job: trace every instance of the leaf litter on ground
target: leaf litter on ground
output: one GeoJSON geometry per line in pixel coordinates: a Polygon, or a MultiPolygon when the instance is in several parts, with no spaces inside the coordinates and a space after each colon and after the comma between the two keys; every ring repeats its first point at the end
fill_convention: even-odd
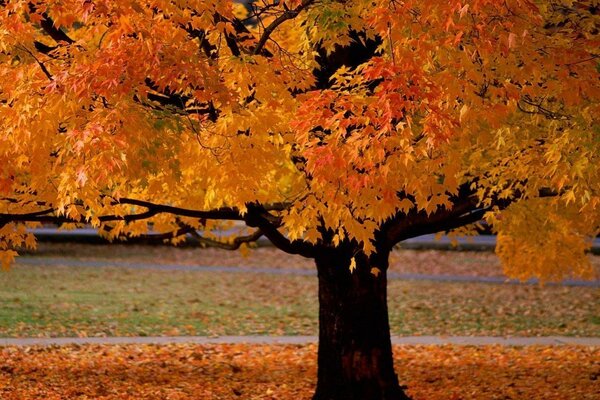
{"type": "MultiPolygon", "coordinates": [[[[311,398],[316,378],[316,345],[291,346],[271,345],[181,345],[97,345],[53,347],[6,347],[0,350],[0,397],[4,400],[41,399],[52,400],[82,398],[105,399],[162,399],[175,400],[194,399],[307,400],[311,398]]],[[[415,400],[521,400],[595,400],[600,392],[600,348],[578,346],[532,347],[470,346],[394,346],[396,368],[402,383],[407,386],[409,395],[415,400]]]]}

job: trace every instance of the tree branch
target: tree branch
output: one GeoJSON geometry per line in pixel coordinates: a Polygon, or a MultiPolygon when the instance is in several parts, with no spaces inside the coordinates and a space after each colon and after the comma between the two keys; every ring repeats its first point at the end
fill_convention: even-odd
{"type": "Polygon", "coordinates": [[[260,54],[274,30],[285,21],[295,18],[300,12],[314,2],[314,0],[304,0],[298,7],[292,10],[287,10],[268,25],[263,32],[253,52],[254,56],[260,54]]]}
{"type": "Polygon", "coordinates": [[[23,46],[19,46],[17,47],[21,49],[30,55],[39,66],[42,71],[47,78],[51,81],[55,80],[54,79],[53,75],[51,74],[43,62],[38,59],[30,50],[23,46]]]}
{"type": "MultiPolygon", "coordinates": [[[[58,43],[59,42],[63,41],[69,44],[76,42],[68,36],[65,32],[60,29],[56,27],[54,22],[48,14],[44,12],[40,14],[41,18],[40,25],[43,30],[54,40],[58,43]]],[[[38,14],[37,8],[35,4],[29,2],[29,9],[31,13],[38,14]]]]}
{"type": "Polygon", "coordinates": [[[204,237],[199,234],[196,230],[193,230],[189,233],[201,243],[209,246],[227,250],[235,250],[239,249],[242,244],[256,242],[264,233],[260,230],[262,229],[258,229],[251,234],[244,236],[235,237],[230,243],[224,242],[217,240],[204,237]]]}
{"type": "Polygon", "coordinates": [[[446,219],[441,219],[435,223],[417,224],[413,225],[410,229],[401,233],[395,238],[396,240],[395,244],[408,239],[423,235],[447,231],[471,224],[480,221],[489,209],[489,208],[485,209],[477,209],[466,213],[457,217],[450,217],[446,219]]]}
{"type": "Polygon", "coordinates": [[[125,234],[118,237],[119,239],[130,240],[139,240],[158,241],[162,241],[176,238],[177,237],[190,233],[195,229],[192,227],[185,227],[179,229],[175,231],[163,233],[153,234],[142,234],[134,236],[129,236],[125,234]]]}
{"type": "Polygon", "coordinates": [[[462,225],[453,226],[459,221],[466,222],[467,220],[462,219],[478,209],[477,207],[478,201],[469,188],[471,184],[463,184],[459,190],[458,194],[452,199],[453,205],[452,209],[441,208],[430,214],[424,211],[410,210],[408,213],[400,212],[384,223],[381,230],[383,237],[389,248],[391,248],[402,240],[428,233],[432,233],[455,228],[462,225]]]}
{"type": "MultiPolygon", "coordinates": [[[[235,238],[230,244],[200,236],[193,227],[180,223],[181,229],[170,233],[143,235],[139,237],[150,239],[169,239],[189,233],[193,235],[202,243],[226,249],[236,250],[244,243],[254,242],[266,234],[270,240],[284,247],[294,254],[302,254],[309,248],[301,241],[291,242],[280,233],[271,221],[277,222],[277,218],[270,215],[267,211],[282,211],[290,205],[283,203],[268,204],[260,207],[261,214],[253,213],[254,217],[249,217],[249,212],[245,216],[235,207],[225,207],[204,211],[183,208],[130,198],[121,198],[112,200],[111,205],[129,205],[146,208],[146,212],[124,215],[102,215],[97,217],[99,221],[103,223],[117,221],[132,222],[147,219],[162,213],[186,217],[198,218],[203,224],[207,219],[220,220],[231,220],[246,221],[250,219],[257,222],[252,227],[260,225],[256,231],[249,235],[235,238]],[[263,231],[265,227],[268,232],[263,231]]],[[[68,223],[84,224],[89,223],[91,219],[83,216],[76,218],[57,214],[57,209],[52,206],[42,210],[28,213],[0,213],[0,227],[12,222],[33,222],[61,224],[68,223]]],[[[16,199],[4,199],[15,204],[16,199]]],[[[253,206],[253,210],[258,210],[258,206],[253,206]]]]}
{"type": "MultiPolygon", "coordinates": [[[[217,220],[234,220],[243,221],[245,219],[237,208],[231,207],[224,207],[206,211],[182,208],[168,205],[154,203],[137,199],[125,198],[113,199],[112,205],[132,205],[147,208],[147,211],[141,213],[124,215],[103,215],[97,217],[101,222],[122,221],[129,222],[146,219],[162,213],[195,218],[206,220],[210,219],[217,220]]],[[[66,223],[88,223],[90,219],[85,217],[73,218],[63,215],[59,215],[56,208],[48,208],[43,210],[24,214],[12,213],[0,213],[0,225],[12,222],[32,222],[55,223],[59,224],[66,223]]],[[[264,209],[275,210],[282,210],[287,206],[283,203],[273,203],[275,204],[266,205],[264,209]]]]}
{"type": "MultiPolygon", "coordinates": [[[[421,235],[446,231],[474,223],[482,219],[485,213],[495,208],[502,210],[518,199],[523,198],[523,193],[515,192],[511,198],[493,199],[490,205],[484,208],[479,205],[479,200],[470,189],[471,181],[460,186],[458,195],[452,198],[453,205],[452,209],[439,209],[431,214],[421,211],[412,210],[407,213],[399,213],[385,222],[380,231],[383,239],[390,248],[401,241],[421,235]]],[[[538,192],[538,197],[555,197],[561,194],[548,188],[540,188],[538,192]]]]}
{"type": "Polygon", "coordinates": [[[301,240],[297,240],[291,241],[286,237],[277,229],[279,224],[278,219],[269,213],[264,207],[257,205],[249,205],[245,218],[246,226],[259,228],[268,239],[279,249],[287,253],[300,255],[307,258],[313,258],[316,254],[317,249],[315,245],[301,240]]]}

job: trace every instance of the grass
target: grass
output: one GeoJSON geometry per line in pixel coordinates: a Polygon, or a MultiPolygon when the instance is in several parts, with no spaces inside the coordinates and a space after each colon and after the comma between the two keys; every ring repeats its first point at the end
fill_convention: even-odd
{"type": "MultiPolygon", "coordinates": [[[[175,271],[137,270],[109,268],[94,269],[88,268],[16,266],[8,272],[0,273],[0,336],[74,336],[151,335],[313,335],[317,333],[318,312],[316,279],[312,277],[175,271]]],[[[392,334],[401,335],[559,335],[600,336],[600,292],[597,288],[544,286],[529,286],[392,281],[389,285],[389,305],[392,334]]]]}

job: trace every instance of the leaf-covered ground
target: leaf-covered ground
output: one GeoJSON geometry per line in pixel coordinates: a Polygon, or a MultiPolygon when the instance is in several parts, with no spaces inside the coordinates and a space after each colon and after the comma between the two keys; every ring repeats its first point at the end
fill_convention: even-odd
{"type": "MultiPolygon", "coordinates": [[[[118,268],[35,267],[19,265],[0,275],[0,336],[104,336],[127,335],[236,335],[259,334],[286,335],[313,335],[317,333],[317,283],[315,277],[175,271],[137,270],[118,268]]],[[[390,316],[393,335],[561,335],[600,336],[600,291],[596,288],[517,285],[504,285],[389,281],[390,316]]]]}
{"type": "MultiPolygon", "coordinates": [[[[156,346],[152,345],[94,346],[20,348],[12,347],[0,349],[0,398],[5,400],[40,399],[52,400],[65,399],[248,399],[309,400],[315,383],[316,346],[180,345],[156,346]]],[[[509,347],[398,346],[394,348],[396,365],[401,380],[414,400],[518,400],[595,400],[600,392],[600,349],[573,346],[516,348],[509,347]]]]}

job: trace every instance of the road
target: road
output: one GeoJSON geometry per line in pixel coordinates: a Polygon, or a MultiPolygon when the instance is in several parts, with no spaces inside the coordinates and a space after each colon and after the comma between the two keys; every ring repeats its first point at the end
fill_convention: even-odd
{"type": "MultiPolygon", "coordinates": [[[[185,343],[198,344],[239,344],[298,345],[316,343],[319,339],[315,336],[228,336],[216,337],[194,336],[158,336],[156,337],[90,337],[86,338],[72,337],[50,338],[0,338],[0,346],[42,346],[65,345],[108,344],[181,344],[185,343]]],[[[560,336],[538,337],[508,337],[474,336],[392,336],[392,345],[453,345],[476,346],[496,345],[509,346],[549,346],[566,345],[589,346],[595,347],[600,346],[600,338],[590,337],[572,337],[560,336]]]]}
{"type": "MultiPolygon", "coordinates": [[[[109,260],[93,261],[65,257],[23,256],[16,259],[16,265],[27,265],[53,267],[60,266],[90,268],[118,268],[159,270],[166,271],[185,271],[256,274],[310,276],[316,276],[316,271],[312,269],[295,269],[227,266],[182,265],[174,264],[158,264],[109,260]]],[[[436,275],[390,272],[387,279],[446,282],[501,284],[523,284],[522,282],[501,277],[491,277],[456,275],[436,275]]],[[[600,281],[565,280],[557,284],[549,283],[545,285],[554,285],[588,287],[600,287],[600,281]]],[[[531,279],[524,284],[538,284],[537,280],[531,279]]]]}
{"type": "MultiPolygon", "coordinates": [[[[496,237],[492,235],[482,235],[471,237],[467,239],[458,239],[458,246],[454,246],[449,238],[445,237],[438,239],[432,234],[412,238],[404,241],[400,244],[400,248],[415,249],[460,250],[481,251],[491,251],[495,248],[496,242],[496,237]]],[[[86,228],[71,230],[61,230],[54,228],[37,228],[31,230],[41,242],[67,242],[71,241],[85,243],[94,243],[98,244],[107,243],[105,239],[99,236],[96,229],[86,228]]],[[[600,254],[600,239],[596,238],[591,249],[594,254],[600,254]]],[[[259,245],[271,245],[267,238],[262,237],[259,241],[259,245]]],[[[190,244],[194,244],[195,239],[190,236],[186,239],[190,244]]]]}

